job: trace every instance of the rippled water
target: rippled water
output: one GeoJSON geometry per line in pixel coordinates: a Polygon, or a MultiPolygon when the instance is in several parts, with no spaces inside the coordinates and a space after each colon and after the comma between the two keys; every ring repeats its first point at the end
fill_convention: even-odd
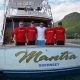
{"type": "Polygon", "coordinates": [[[53,77],[49,77],[45,78],[47,77],[41,78],[40,77],[36,78],[28,77],[29,78],[23,77],[14,77],[16,78],[9,76],[5,76],[4,74],[4,78],[1,78],[0,76],[0,80],[80,80],[80,73],[74,73],[76,74],[63,75],[55,76],[53,77]]]}

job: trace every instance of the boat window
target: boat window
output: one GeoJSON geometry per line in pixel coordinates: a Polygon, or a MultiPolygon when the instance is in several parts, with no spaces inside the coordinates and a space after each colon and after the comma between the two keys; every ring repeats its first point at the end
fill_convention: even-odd
{"type": "Polygon", "coordinates": [[[41,7],[36,7],[38,8],[35,10],[40,11],[43,9],[41,7]]]}

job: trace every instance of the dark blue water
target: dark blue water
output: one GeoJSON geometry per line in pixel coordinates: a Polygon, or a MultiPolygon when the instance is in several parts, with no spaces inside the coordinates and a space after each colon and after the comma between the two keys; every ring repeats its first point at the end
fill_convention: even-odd
{"type": "MultiPolygon", "coordinates": [[[[56,76],[48,77],[40,77],[36,75],[36,77],[31,77],[33,76],[29,77],[31,76],[25,77],[28,75],[24,74],[19,74],[17,77],[17,74],[13,75],[15,74],[10,74],[12,75],[8,74],[7,75],[5,74],[1,76],[0,74],[0,80],[80,80],[80,73],[73,73],[75,74],[71,74],[65,75],[66,74],[56,76]],[[23,77],[23,75],[24,75],[24,76],[23,77]]],[[[44,74],[43,76],[45,76],[44,74]]]]}

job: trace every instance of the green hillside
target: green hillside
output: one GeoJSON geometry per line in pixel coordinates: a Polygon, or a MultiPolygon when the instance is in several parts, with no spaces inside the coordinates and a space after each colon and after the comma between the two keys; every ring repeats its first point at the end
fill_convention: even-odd
{"type": "Polygon", "coordinates": [[[67,31],[67,38],[80,38],[80,13],[75,12],[67,15],[61,20],[63,24],[67,31]]]}

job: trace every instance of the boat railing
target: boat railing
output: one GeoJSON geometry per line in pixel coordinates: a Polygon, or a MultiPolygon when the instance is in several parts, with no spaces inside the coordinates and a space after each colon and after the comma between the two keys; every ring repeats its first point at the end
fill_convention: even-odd
{"type": "Polygon", "coordinates": [[[33,16],[36,17],[34,16],[39,17],[51,18],[51,16],[48,16],[45,12],[33,11],[28,11],[20,10],[16,11],[15,9],[15,12],[13,11],[7,14],[7,17],[12,16],[33,16]]]}

